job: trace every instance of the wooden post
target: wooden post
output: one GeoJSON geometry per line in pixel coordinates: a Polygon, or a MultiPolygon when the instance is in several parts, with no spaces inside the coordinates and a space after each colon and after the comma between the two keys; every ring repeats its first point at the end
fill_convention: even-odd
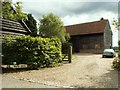
{"type": "Polygon", "coordinates": [[[70,64],[72,61],[72,46],[70,44],[68,54],[68,60],[70,64]]]}

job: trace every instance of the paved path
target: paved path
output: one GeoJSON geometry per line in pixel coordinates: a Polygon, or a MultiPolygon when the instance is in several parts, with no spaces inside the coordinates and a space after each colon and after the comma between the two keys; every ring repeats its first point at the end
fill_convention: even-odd
{"type": "Polygon", "coordinates": [[[71,64],[64,64],[63,66],[52,68],[48,68],[37,70],[27,71],[23,72],[11,73],[7,74],[3,74],[3,87],[10,87],[15,88],[22,87],[27,87],[32,88],[30,87],[40,88],[44,87],[48,88],[53,87],[78,87],[83,88],[81,87],[88,88],[117,88],[118,86],[118,71],[114,70],[111,66],[112,66],[112,61],[115,59],[111,58],[101,58],[101,55],[89,54],[76,54],[77,58],[78,59],[74,60],[71,64]]]}

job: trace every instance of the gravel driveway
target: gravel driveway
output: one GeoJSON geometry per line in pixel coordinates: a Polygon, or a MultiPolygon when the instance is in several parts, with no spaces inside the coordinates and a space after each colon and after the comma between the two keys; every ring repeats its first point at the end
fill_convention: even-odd
{"type": "MultiPolygon", "coordinates": [[[[93,54],[74,54],[77,56],[76,60],[73,60],[73,62],[69,64],[64,64],[63,66],[51,68],[46,68],[38,70],[27,71],[23,72],[11,73],[7,74],[3,74],[3,84],[2,84],[4,88],[8,86],[4,85],[7,83],[10,87],[14,88],[14,85],[11,84],[15,83],[14,79],[17,80],[21,81],[21,83],[24,82],[24,85],[29,88],[29,86],[31,86],[30,89],[33,86],[28,84],[30,83],[34,83],[33,87],[35,84],[37,88],[37,85],[40,89],[40,87],[42,88],[43,86],[41,85],[45,85],[44,87],[48,87],[46,86],[55,87],[67,87],[90,88],[117,88],[118,86],[118,71],[114,70],[112,67],[112,61],[115,59],[111,58],[102,58],[100,54],[99,55],[93,54]],[[7,81],[6,77],[10,79],[7,81]],[[11,78],[11,82],[10,80],[11,78]]],[[[17,87],[23,87],[25,86],[21,86],[20,81],[17,85],[17,87]]],[[[17,81],[16,82],[17,84],[17,81]]]]}

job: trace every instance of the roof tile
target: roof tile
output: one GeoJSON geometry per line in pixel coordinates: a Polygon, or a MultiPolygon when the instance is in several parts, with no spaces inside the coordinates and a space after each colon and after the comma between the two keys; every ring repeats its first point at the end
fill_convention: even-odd
{"type": "Polygon", "coordinates": [[[98,21],[97,21],[85,23],[73,25],[67,26],[65,26],[66,32],[70,34],[70,36],[78,35],[91,34],[99,33],[103,33],[106,25],[108,21],[107,19],[105,20],[106,19],[98,21]]]}

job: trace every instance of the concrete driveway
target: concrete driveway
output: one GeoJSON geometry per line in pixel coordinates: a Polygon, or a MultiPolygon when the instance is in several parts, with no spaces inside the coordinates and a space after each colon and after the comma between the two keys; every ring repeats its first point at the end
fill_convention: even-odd
{"type": "Polygon", "coordinates": [[[77,60],[73,60],[72,63],[64,64],[63,66],[51,68],[44,68],[44,69],[21,72],[13,73],[3,74],[3,85],[2,83],[3,88],[7,87],[8,89],[8,86],[14,88],[16,87],[16,86],[13,85],[13,83],[16,83],[17,85],[17,88],[20,87],[24,88],[25,87],[31,88],[32,87],[33,87],[33,89],[35,84],[37,88],[52,87],[69,87],[86,88],[118,88],[118,71],[113,69],[112,66],[112,60],[113,62],[114,58],[102,58],[102,55],[98,54],[84,54],[78,53],[80,54],[75,54],[77,58],[75,59],[77,60]],[[25,86],[22,86],[23,81],[25,86]],[[33,84],[29,85],[31,84],[29,83],[35,83],[33,84]],[[8,78],[9,78],[9,80],[5,79],[8,78]],[[30,87],[28,86],[32,86],[30,87]]]}

